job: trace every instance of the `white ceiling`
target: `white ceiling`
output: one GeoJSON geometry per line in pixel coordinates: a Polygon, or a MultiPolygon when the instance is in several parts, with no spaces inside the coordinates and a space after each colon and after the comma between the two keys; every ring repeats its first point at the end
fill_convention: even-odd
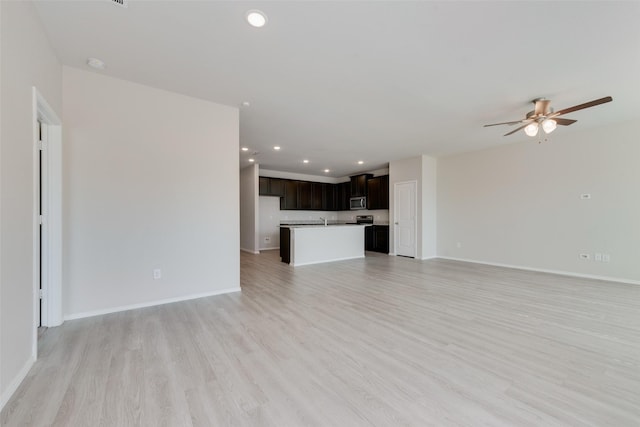
{"type": "MultiPolygon", "coordinates": [[[[579,121],[574,125],[556,130],[551,139],[558,144],[566,133],[640,117],[640,2],[589,2],[379,1],[371,2],[335,1],[129,1],[129,8],[118,7],[109,0],[91,1],[43,1],[35,4],[61,63],[85,69],[87,57],[97,57],[108,63],[104,74],[240,108],[240,144],[260,153],[256,159],[266,169],[321,175],[324,168],[332,169],[328,175],[337,177],[384,166],[388,161],[423,154],[438,156],[503,144],[531,141],[522,132],[503,138],[509,127],[482,128],[483,124],[524,118],[534,97],[548,97],[556,110],[609,95],[615,98],[613,102],[565,116],[579,121]],[[268,15],[268,25],[261,29],[251,28],[243,18],[248,9],[260,9],[268,15]],[[272,150],[274,144],[283,147],[279,153],[272,150]],[[242,101],[250,101],[251,107],[241,107],[242,101]]],[[[241,154],[241,166],[246,165],[249,154],[241,154]]]]}

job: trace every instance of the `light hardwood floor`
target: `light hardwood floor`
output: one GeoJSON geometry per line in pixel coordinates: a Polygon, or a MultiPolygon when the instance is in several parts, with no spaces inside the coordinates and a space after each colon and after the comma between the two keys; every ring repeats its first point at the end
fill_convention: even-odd
{"type": "Polygon", "coordinates": [[[241,254],[242,292],[67,322],[61,327],[48,329],[40,339],[40,358],[1,415],[2,426],[192,426],[400,426],[640,426],[640,286],[558,276],[444,260],[421,261],[369,253],[366,259],[294,268],[278,262],[277,250],[257,255],[241,254]]]}

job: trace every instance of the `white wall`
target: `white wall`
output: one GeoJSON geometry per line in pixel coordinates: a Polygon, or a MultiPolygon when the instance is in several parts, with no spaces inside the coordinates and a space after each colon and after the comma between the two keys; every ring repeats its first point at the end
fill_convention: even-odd
{"type": "Polygon", "coordinates": [[[73,68],[63,67],[65,141],[63,153],[64,173],[64,243],[63,266],[65,315],[70,318],[168,301],[239,290],[239,242],[238,109],[228,107],[73,68]],[[157,268],[162,269],[162,278],[154,281],[152,271],[157,268]]]}
{"type": "Polygon", "coordinates": [[[258,253],[259,249],[258,237],[259,217],[259,207],[258,203],[259,191],[259,168],[256,164],[245,167],[240,170],[240,248],[245,251],[252,253],[258,253]]]}
{"type": "Polygon", "coordinates": [[[436,257],[437,253],[437,159],[424,155],[420,157],[422,162],[421,187],[421,200],[421,204],[422,218],[421,216],[422,228],[421,236],[422,242],[421,259],[427,259],[436,257]]]}
{"type": "Polygon", "coordinates": [[[583,130],[564,128],[551,135],[551,142],[539,144],[532,139],[496,148],[438,159],[438,255],[464,259],[635,281],[640,281],[640,147],[637,136],[640,132],[640,121],[594,129],[583,130]],[[594,253],[609,253],[611,258],[610,263],[594,262],[594,253]],[[592,258],[588,261],[579,260],[579,253],[588,253],[592,258]],[[591,199],[581,200],[582,193],[591,193],[591,199]]]}
{"type": "Polygon", "coordinates": [[[32,86],[36,86],[60,117],[62,110],[62,69],[48,41],[32,4],[27,2],[0,2],[1,79],[0,211],[0,409],[26,374],[33,361],[34,314],[33,271],[33,220],[34,209],[32,101],[32,86]]]}
{"type": "Polygon", "coordinates": [[[262,250],[274,249],[280,247],[280,235],[279,231],[280,217],[280,197],[264,196],[259,196],[259,249],[262,250]]]}

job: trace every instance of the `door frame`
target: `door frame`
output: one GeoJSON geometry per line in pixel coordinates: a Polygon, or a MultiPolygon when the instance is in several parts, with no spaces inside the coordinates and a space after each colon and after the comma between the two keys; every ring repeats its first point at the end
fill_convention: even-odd
{"type": "Polygon", "coordinates": [[[34,307],[33,355],[37,357],[37,327],[40,322],[45,326],[50,327],[62,324],[62,122],[54,110],[38,90],[33,86],[32,91],[33,137],[33,300],[34,307]],[[43,238],[42,257],[42,265],[40,253],[40,150],[40,123],[42,124],[43,140],[45,144],[42,158],[43,190],[44,221],[46,225],[42,230],[47,235],[43,238]],[[40,320],[40,282],[42,278],[42,317],[40,320]],[[41,274],[41,264],[43,269],[41,274]]]}
{"type": "Polygon", "coordinates": [[[398,256],[398,238],[399,234],[397,231],[397,225],[396,217],[398,210],[398,195],[397,186],[405,184],[414,184],[414,249],[414,259],[418,259],[417,243],[418,231],[418,200],[417,196],[418,184],[417,180],[410,180],[406,181],[400,181],[394,183],[394,255],[398,256]]]}

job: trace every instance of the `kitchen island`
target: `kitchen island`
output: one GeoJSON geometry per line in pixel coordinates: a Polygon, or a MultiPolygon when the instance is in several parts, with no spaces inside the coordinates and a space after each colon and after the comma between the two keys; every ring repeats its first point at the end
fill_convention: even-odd
{"type": "Polygon", "coordinates": [[[333,224],[331,225],[280,225],[280,254],[283,261],[293,266],[297,266],[359,258],[364,258],[364,224],[333,224]]]}

